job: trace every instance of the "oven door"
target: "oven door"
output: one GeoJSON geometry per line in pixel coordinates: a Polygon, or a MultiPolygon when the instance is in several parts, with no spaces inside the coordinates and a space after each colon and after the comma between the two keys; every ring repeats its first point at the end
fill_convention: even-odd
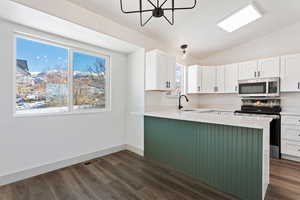
{"type": "Polygon", "coordinates": [[[239,85],[239,96],[249,97],[253,96],[254,97],[263,96],[267,96],[267,82],[263,81],[259,82],[240,82],[239,85]]]}

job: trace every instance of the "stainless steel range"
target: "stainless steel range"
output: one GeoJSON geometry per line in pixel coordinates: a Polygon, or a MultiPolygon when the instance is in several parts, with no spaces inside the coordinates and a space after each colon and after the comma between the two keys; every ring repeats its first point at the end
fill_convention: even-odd
{"type": "Polygon", "coordinates": [[[273,119],[270,124],[270,157],[280,159],[281,157],[281,153],[280,155],[281,149],[281,118],[280,114],[281,110],[280,102],[281,102],[279,98],[244,98],[246,99],[242,99],[242,103],[241,110],[234,111],[236,115],[244,115],[258,117],[256,116],[265,117],[263,116],[268,117],[274,118],[273,119]]]}

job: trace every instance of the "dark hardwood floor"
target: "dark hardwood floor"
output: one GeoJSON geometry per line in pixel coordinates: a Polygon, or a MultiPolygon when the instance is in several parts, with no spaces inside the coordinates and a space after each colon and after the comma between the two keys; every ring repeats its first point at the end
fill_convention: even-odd
{"type": "MultiPolygon", "coordinates": [[[[218,191],[204,184],[199,183],[192,179],[184,175],[152,161],[148,161],[137,155],[128,151],[123,151],[90,161],[90,163],[83,163],[32,178],[5,186],[0,187],[0,200],[108,200],[112,199],[119,200],[170,200],[217,200],[236,199],[231,196],[218,191]]],[[[300,164],[293,162],[283,160],[279,161],[271,160],[271,181],[267,197],[268,200],[279,200],[300,199],[300,164]]]]}

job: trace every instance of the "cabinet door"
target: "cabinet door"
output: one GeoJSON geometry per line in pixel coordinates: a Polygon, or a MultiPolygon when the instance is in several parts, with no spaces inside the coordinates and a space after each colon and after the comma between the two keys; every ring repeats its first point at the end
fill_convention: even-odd
{"type": "Polygon", "coordinates": [[[169,60],[167,56],[159,53],[158,52],[156,57],[157,59],[157,63],[155,67],[156,68],[156,72],[157,80],[158,90],[167,90],[169,89],[168,85],[169,77],[169,60]]]}
{"type": "Polygon", "coordinates": [[[167,78],[169,82],[169,86],[168,90],[172,90],[176,89],[176,58],[172,57],[168,57],[168,78],[167,78]]]}
{"type": "Polygon", "coordinates": [[[300,91],[300,54],[295,54],[297,55],[289,55],[281,57],[281,91],[284,92],[291,92],[300,91]]]}
{"type": "Polygon", "coordinates": [[[224,69],[225,71],[225,84],[224,89],[225,93],[237,93],[238,91],[238,64],[232,64],[228,65],[225,65],[224,69]]]}
{"type": "Polygon", "coordinates": [[[223,66],[217,66],[216,69],[216,86],[215,91],[218,93],[224,93],[225,87],[225,67],[223,66]]]}
{"type": "Polygon", "coordinates": [[[171,58],[165,54],[161,52],[157,51],[151,51],[146,54],[146,58],[145,83],[146,83],[145,88],[147,90],[169,90],[173,89],[169,86],[174,85],[175,81],[175,58],[171,60],[171,58]],[[174,78],[172,78],[173,76],[173,72],[174,74],[174,78]]]}
{"type": "Polygon", "coordinates": [[[270,58],[259,60],[258,75],[259,78],[280,77],[280,58],[278,57],[274,57],[276,58],[270,58]]]}
{"type": "Polygon", "coordinates": [[[200,66],[195,65],[193,66],[188,67],[188,72],[187,89],[188,93],[197,93],[201,92],[202,82],[201,83],[202,77],[202,71],[200,66]]]}
{"type": "Polygon", "coordinates": [[[245,62],[237,64],[239,65],[239,80],[255,78],[258,78],[257,74],[258,68],[258,61],[248,61],[250,62],[245,62]]]}
{"type": "Polygon", "coordinates": [[[201,92],[206,93],[213,93],[215,92],[216,84],[216,67],[209,66],[211,67],[203,67],[202,70],[202,87],[201,92]]]}

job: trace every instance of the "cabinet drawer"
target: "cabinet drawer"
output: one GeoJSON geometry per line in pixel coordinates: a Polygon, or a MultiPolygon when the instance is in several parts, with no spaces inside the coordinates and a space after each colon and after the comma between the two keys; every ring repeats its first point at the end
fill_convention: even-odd
{"type": "Polygon", "coordinates": [[[300,125],[300,116],[283,116],[282,119],[282,124],[287,124],[296,125],[300,125]]]}
{"type": "Polygon", "coordinates": [[[286,145],[286,153],[289,155],[300,157],[300,143],[293,143],[287,142],[286,145]]]}
{"type": "Polygon", "coordinates": [[[282,139],[290,140],[295,141],[299,141],[300,143],[300,125],[299,127],[297,126],[284,126],[283,124],[282,129],[282,139]]]}

